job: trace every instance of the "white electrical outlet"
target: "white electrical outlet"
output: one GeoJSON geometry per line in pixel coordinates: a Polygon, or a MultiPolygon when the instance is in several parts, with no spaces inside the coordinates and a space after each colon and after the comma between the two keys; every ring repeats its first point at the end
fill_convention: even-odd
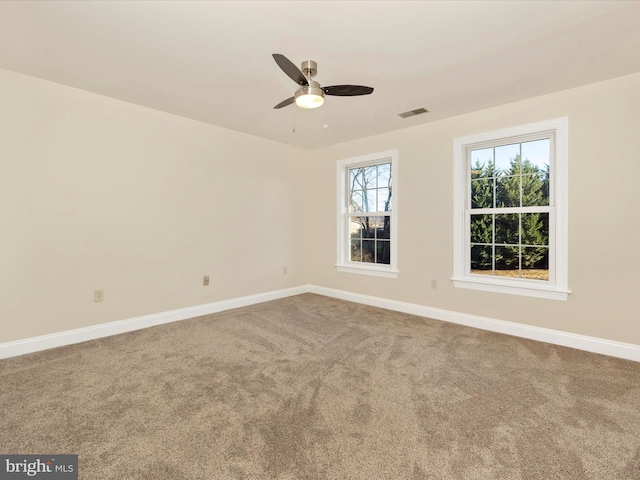
{"type": "Polygon", "coordinates": [[[94,291],[94,302],[103,302],[104,298],[104,293],[103,289],[97,289],[95,290],[94,291]]]}
{"type": "Polygon", "coordinates": [[[208,276],[204,276],[203,279],[203,284],[204,286],[208,286],[210,283],[210,277],[208,276]]]}
{"type": "Polygon", "coordinates": [[[437,285],[437,281],[436,279],[432,279],[431,282],[431,287],[432,289],[436,289],[438,288],[437,285]]]}

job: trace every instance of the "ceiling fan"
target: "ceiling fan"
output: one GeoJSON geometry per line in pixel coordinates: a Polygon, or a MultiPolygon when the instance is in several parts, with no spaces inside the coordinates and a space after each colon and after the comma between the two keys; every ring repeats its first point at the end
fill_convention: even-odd
{"type": "Polygon", "coordinates": [[[370,87],[355,85],[337,85],[326,87],[321,87],[320,84],[312,79],[317,74],[317,65],[315,61],[310,60],[304,61],[299,69],[288,59],[284,55],[278,54],[273,54],[273,58],[283,71],[300,86],[293,97],[286,99],[275,106],[274,109],[278,109],[289,105],[295,102],[297,106],[308,109],[320,107],[324,101],[324,95],[345,96],[354,96],[367,95],[372,93],[374,89],[370,87]]]}

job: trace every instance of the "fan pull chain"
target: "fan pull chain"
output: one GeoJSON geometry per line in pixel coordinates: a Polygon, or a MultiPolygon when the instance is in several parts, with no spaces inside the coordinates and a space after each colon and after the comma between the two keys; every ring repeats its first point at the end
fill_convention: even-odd
{"type": "Polygon", "coordinates": [[[328,108],[325,104],[324,113],[324,117],[323,128],[326,130],[328,128],[327,115],[328,108]]]}
{"type": "Polygon", "coordinates": [[[325,146],[328,145],[328,131],[327,112],[328,108],[326,104],[324,106],[324,115],[323,128],[324,132],[325,146]]]}
{"type": "Polygon", "coordinates": [[[296,140],[295,136],[296,132],[296,110],[298,109],[293,109],[292,120],[292,125],[291,144],[292,146],[296,146],[296,140]]]}

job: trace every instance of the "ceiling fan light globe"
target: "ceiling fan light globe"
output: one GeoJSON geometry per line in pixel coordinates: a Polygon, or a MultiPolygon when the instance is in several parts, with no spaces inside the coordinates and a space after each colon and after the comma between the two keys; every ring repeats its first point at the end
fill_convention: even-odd
{"type": "Polygon", "coordinates": [[[310,94],[305,94],[307,95],[302,95],[298,97],[295,101],[297,106],[303,108],[310,109],[319,107],[323,104],[324,100],[322,96],[310,94]]]}
{"type": "Polygon", "coordinates": [[[308,109],[317,108],[323,105],[324,99],[323,91],[319,88],[314,86],[303,86],[296,92],[295,97],[295,102],[298,107],[308,109]]]}

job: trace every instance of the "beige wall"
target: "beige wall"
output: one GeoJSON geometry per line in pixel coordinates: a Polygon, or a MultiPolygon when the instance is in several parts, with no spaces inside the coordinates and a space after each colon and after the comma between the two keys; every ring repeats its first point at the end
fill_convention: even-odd
{"type": "Polygon", "coordinates": [[[290,180],[302,152],[288,146],[25,76],[0,70],[0,343],[298,285],[302,283],[296,256],[295,200],[297,184],[290,180]],[[93,304],[93,289],[104,288],[105,302],[93,304]],[[202,286],[202,275],[211,275],[211,286],[202,286]]]}
{"type": "Polygon", "coordinates": [[[0,321],[0,343],[309,283],[460,312],[620,341],[640,344],[636,299],[640,266],[638,213],[640,166],[640,74],[626,77],[317,150],[306,151],[6,71],[0,70],[0,321]],[[565,302],[452,288],[452,148],[453,138],[563,116],[569,116],[569,284],[573,292],[565,302]],[[335,272],[336,160],[398,148],[399,278],[395,280],[335,272]],[[94,288],[105,289],[105,303],[93,303],[94,288]],[[202,275],[211,275],[211,287],[201,286],[202,275]],[[438,290],[430,289],[431,278],[438,281],[438,290]]]}
{"type": "Polygon", "coordinates": [[[640,287],[640,224],[638,217],[640,174],[640,74],[604,82],[330,147],[311,153],[308,175],[314,179],[308,210],[314,213],[305,218],[306,239],[303,246],[311,283],[322,286],[503,320],[636,344],[640,344],[640,331],[637,301],[640,287]],[[453,288],[451,283],[453,256],[452,196],[453,182],[452,146],[454,138],[564,116],[569,116],[569,284],[573,292],[566,302],[453,288]],[[399,276],[396,280],[336,272],[335,246],[336,160],[395,148],[399,154],[398,195],[394,194],[399,220],[399,276]],[[438,281],[438,290],[430,289],[431,278],[438,281]]]}

